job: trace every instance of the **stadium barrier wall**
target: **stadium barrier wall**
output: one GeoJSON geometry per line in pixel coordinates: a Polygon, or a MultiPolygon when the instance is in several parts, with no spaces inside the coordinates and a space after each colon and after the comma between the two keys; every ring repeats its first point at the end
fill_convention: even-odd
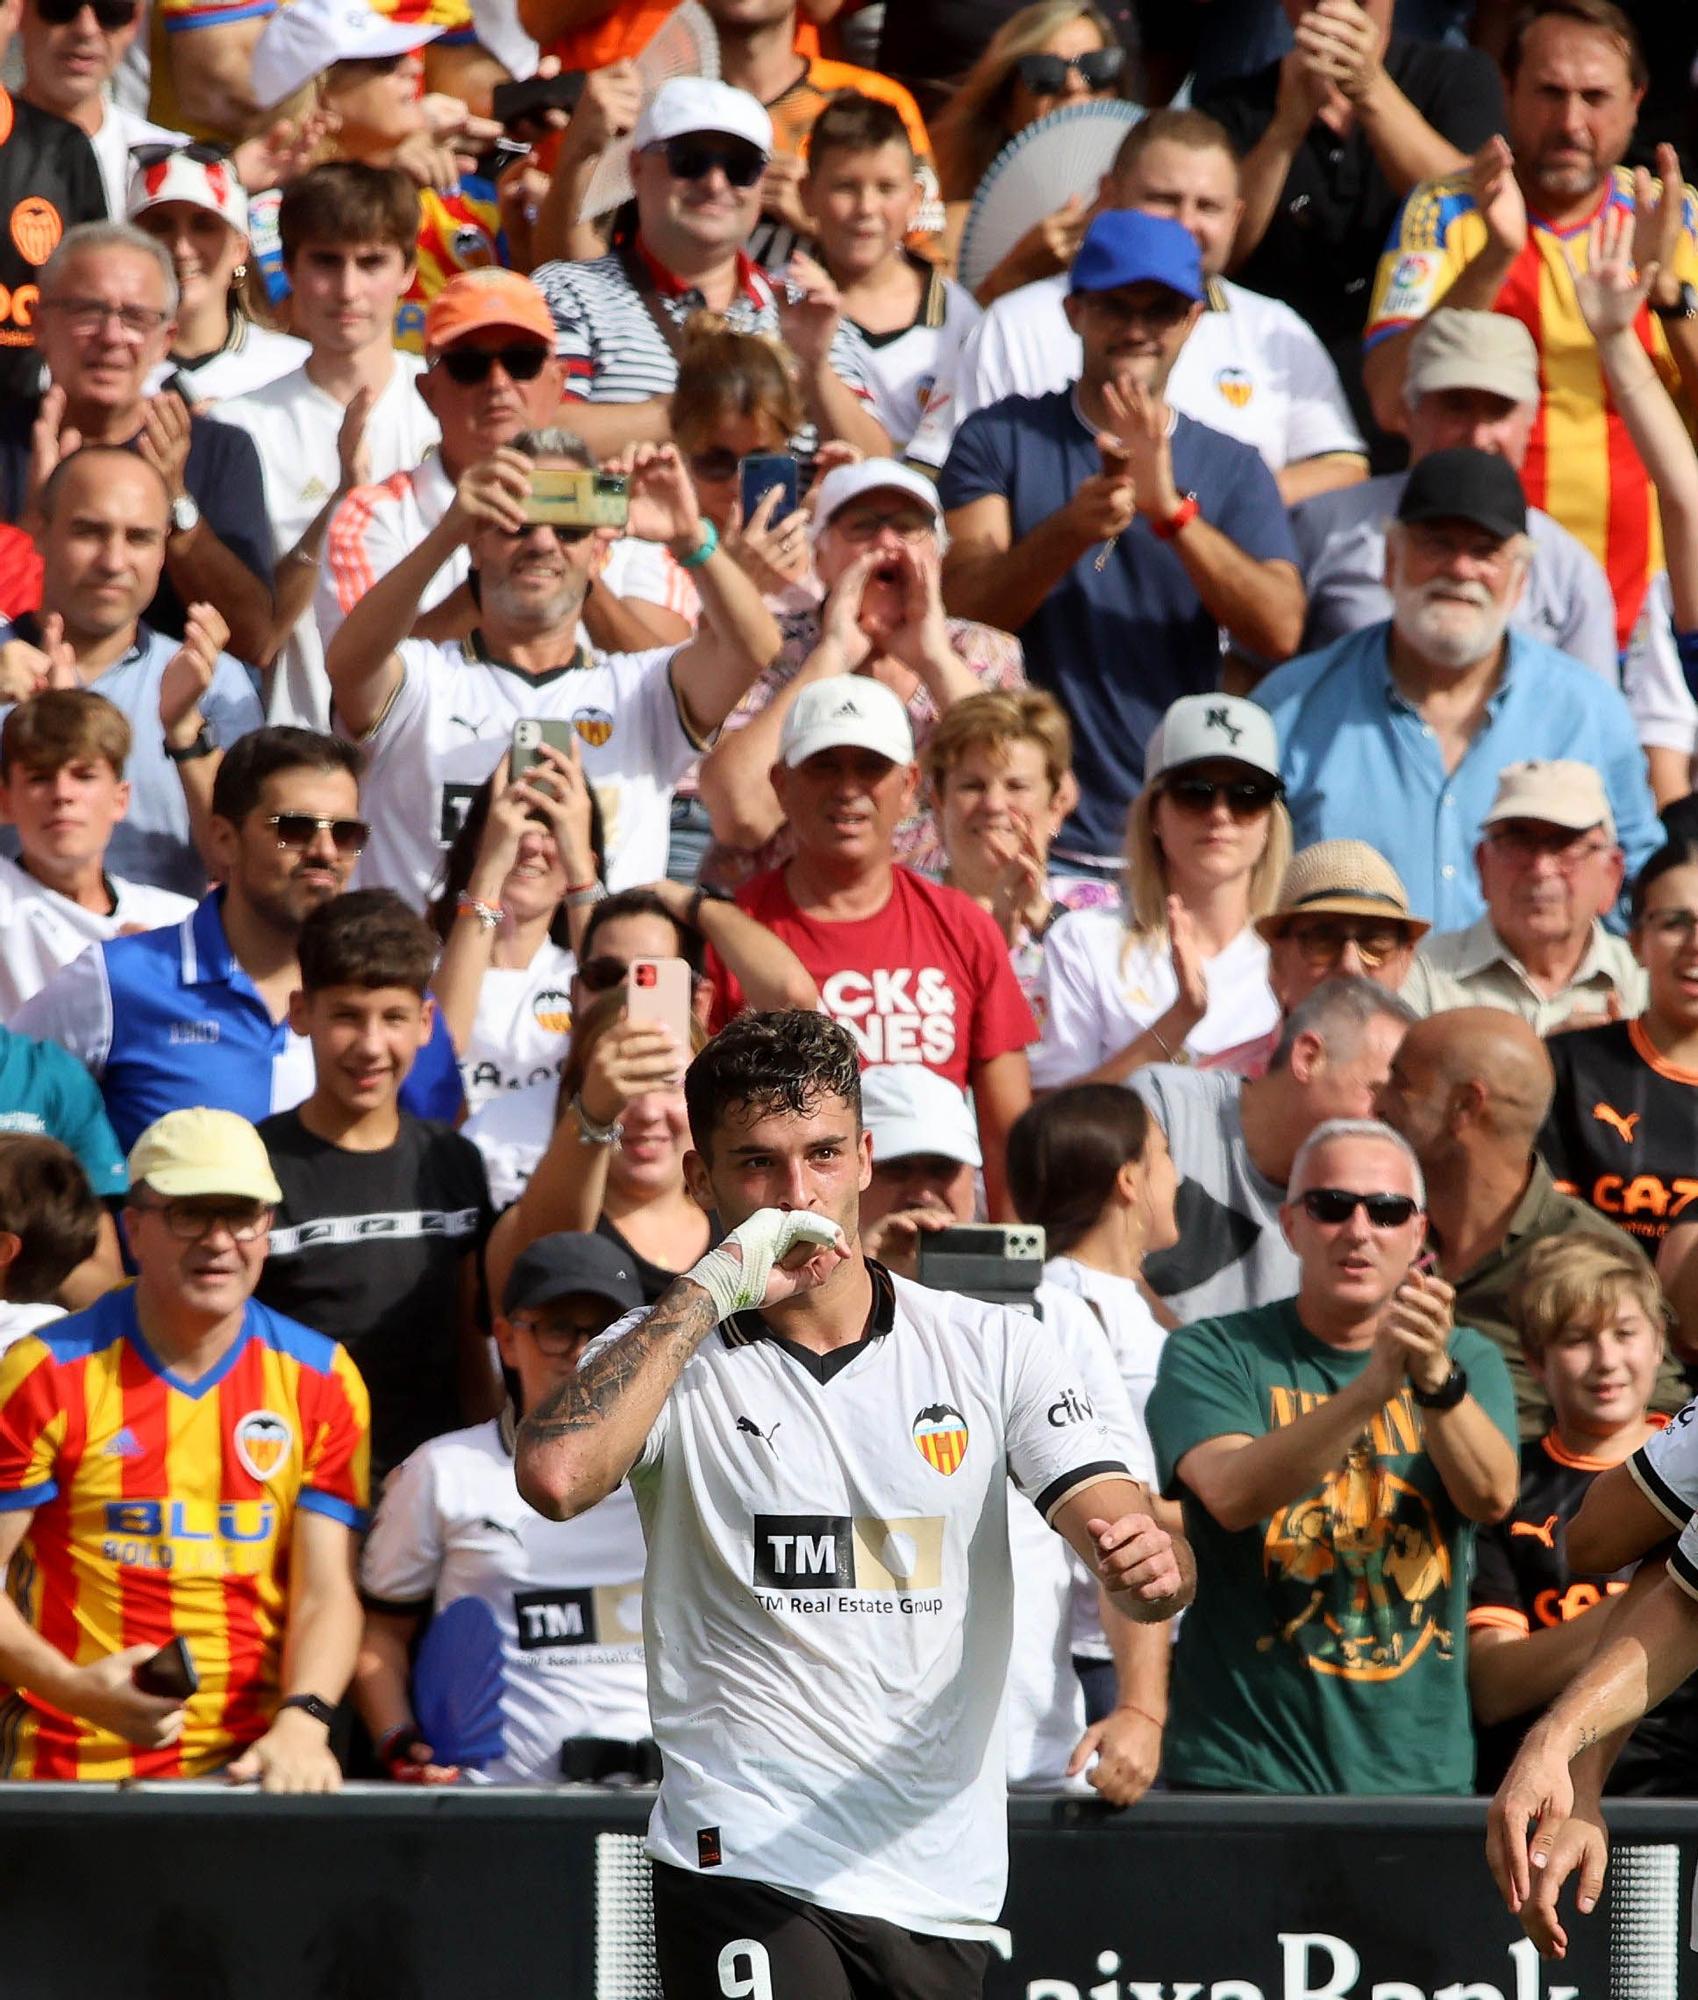
{"type": "MultiPolygon", "coordinates": [[[[0,2000],[478,2000],[494,1995],[556,2000],[650,2000],[655,1988],[640,1837],[649,1806],[643,1794],[351,1788],[335,1799],[271,1799],[199,1785],[132,1788],[8,1786],[0,1796],[0,2000]]],[[[1698,2000],[1686,1919],[1698,1842],[1698,1803],[1620,1803],[1612,1813],[1612,1874],[1597,1913],[1573,1926],[1569,1959],[1544,1965],[1497,1901],[1482,1858],[1483,1804],[1451,1801],[1290,1801],[1161,1797],[1117,1815],[1090,1803],[1020,1800],[1011,1808],[1011,1882],[1001,1951],[986,1990],[999,2000],[1698,2000]]]]}

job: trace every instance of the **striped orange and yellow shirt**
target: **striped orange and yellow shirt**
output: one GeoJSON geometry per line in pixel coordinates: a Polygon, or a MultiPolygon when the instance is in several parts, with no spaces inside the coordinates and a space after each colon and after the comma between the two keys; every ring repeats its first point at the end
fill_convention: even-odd
{"type": "Polygon", "coordinates": [[[297,1510],[318,1511],[353,1528],[362,1525],[368,1498],[369,1403],[359,1372],[339,1344],[251,1301],[241,1334],[224,1359],[197,1381],[185,1381],[156,1360],[138,1326],[132,1287],[21,1340],[0,1358],[0,1510],[30,1509],[31,1518],[9,1572],[8,1589],[31,1628],[78,1665],[134,1645],[186,1638],[200,1678],[178,1743],[144,1750],[18,1690],[0,1689],[0,1777],[41,1780],[192,1777],[216,1770],[267,1729],[278,1701],[292,1531],[297,1510]]]}

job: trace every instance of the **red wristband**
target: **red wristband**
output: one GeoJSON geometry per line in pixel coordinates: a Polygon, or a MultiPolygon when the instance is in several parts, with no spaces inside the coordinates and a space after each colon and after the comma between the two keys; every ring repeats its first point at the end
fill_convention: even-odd
{"type": "Polygon", "coordinates": [[[1151,521],[1151,530],[1157,539],[1165,542],[1173,540],[1200,513],[1200,503],[1196,493],[1189,493],[1166,521],[1151,521]]]}

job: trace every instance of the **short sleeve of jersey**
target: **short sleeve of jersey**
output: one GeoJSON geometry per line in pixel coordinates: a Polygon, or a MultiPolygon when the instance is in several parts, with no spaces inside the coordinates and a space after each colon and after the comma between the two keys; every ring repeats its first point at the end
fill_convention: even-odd
{"type": "Polygon", "coordinates": [[[1647,1499],[1666,1517],[1674,1530],[1683,1530],[1698,1510],[1698,1400],[1686,1404],[1667,1425],[1657,1431],[1625,1461],[1631,1478],[1647,1499]]]}
{"type": "Polygon", "coordinates": [[[59,1489],[56,1475],[57,1457],[67,1431],[68,1414],[63,1405],[52,1352],[40,1338],[26,1335],[0,1356],[0,1512],[34,1508],[53,1500],[59,1489]]]}
{"type": "Polygon", "coordinates": [[[1014,1481],[1047,1521],[1072,1493],[1099,1479],[1132,1477],[1124,1457],[1095,1412],[1080,1369],[1058,1341],[1046,1337],[1038,1322],[1027,1315],[1004,1311],[1008,1340],[1005,1418],[1008,1464],[1014,1481]]]}
{"type": "Polygon", "coordinates": [[[1508,1545],[1509,1521],[1479,1527],[1476,1535],[1474,1553],[1474,1572],[1469,1587],[1468,1622],[1469,1628],[1484,1627],[1526,1633],[1531,1627],[1519,1594],[1508,1545]]]}
{"type": "Polygon", "coordinates": [[[402,680],[381,716],[362,741],[376,753],[386,752],[414,729],[424,726],[430,708],[430,686],[451,671],[454,663],[441,647],[428,640],[404,640],[397,650],[402,666],[402,680]]]}
{"type": "Polygon", "coordinates": [[[863,400],[871,401],[874,396],[874,371],[864,334],[845,316],[840,321],[832,342],[828,358],[833,369],[843,382],[863,400]]]}
{"type": "Polygon", "coordinates": [[[1370,347],[1428,316],[1485,240],[1485,231],[1463,177],[1447,177],[1419,184],[1406,199],[1395,220],[1374,279],[1363,345],[1370,347]]]}
{"type": "Polygon", "coordinates": [[[1042,1041],[1030,1052],[1033,1087],[1046,1089],[1060,1086],[1094,1068],[1107,1054],[1102,1045],[1102,1011],[1096,987],[1094,958],[1089,948],[1091,930],[1100,919],[1093,912],[1064,914],[1046,940],[1034,1002],[1042,1041]]]}
{"type": "MultiPolygon", "coordinates": [[[[67,1054],[97,1078],[104,1070],[111,1052],[112,1034],[111,1001],[102,946],[93,944],[51,978],[44,987],[15,1012],[7,1025],[11,1033],[48,1044],[67,1054]]],[[[68,1144],[75,1143],[64,1134],[53,1132],[68,1144]]]]}
{"type": "Polygon", "coordinates": [[[988,495],[1006,496],[1011,482],[1011,429],[1000,411],[993,409],[973,413],[960,424],[938,479],[939,496],[947,513],[988,495]]]}
{"type": "Polygon", "coordinates": [[[206,27],[228,26],[239,22],[264,20],[277,11],[276,0],[156,0],[156,10],[167,32],[178,32],[206,27]]]}
{"type": "Polygon", "coordinates": [[[1213,1438],[1233,1435],[1258,1436],[1266,1429],[1254,1382],[1239,1349],[1219,1321],[1204,1320],[1175,1331],[1165,1343],[1146,1415],[1165,1495],[1173,1498],[1177,1491],[1176,1466],[1191,1449],[1213,1438]]]}
{"type": "Polygon", "coordinates": [[[1300,568],[1298,549],[1273,472],[1259,453],[1245,446],[1223,493],[1210,498],[1208,510],[1210,522],[1229,538],[1249,557],[1258,562],[1282,560],[1300,568]]]}
{"type": "Polygon", "coordinates": [[[1337,370],[1325,348],[1308,324],[1295,314],[1280,316],[1273,345],[1289,386],[1290,400],[1285,441],[1285,461],[1288,465],[1325,454],[1364,453],[1368,450],[1352,417],[1337,370]]]}
{"type": "Polygon", "coordinates": [[[443,1555],[441,1513],[435,1476],[438,1456],[428,1444],[413,1452],[388,1478],[360,1555],[359,1578],[361,1595],[374,1609],[408,1613],[428,1608],[433,1600],[443,1555]]]}
{"type": "Polygon", "coordinates": [[[712,734],[703,741],[694,741],[688,731],[672,677],[672,664],[679,648],[666,648],[639,653],[610,655],[606,663],[614,677],[616,712],[622,717],[639,719],[640,743],[630,755],[630,767],[647,771],[663,784],[675,781],[713,741],[712,734]]]}
{"type": "Polygon", "coordinates": [[[308,1398],[303,1377],[303,1423],[310,1423],[311,1433],[305,1452],[303,1484],[298,1503],[304,1510],[320,1512],[355,1530],[364,1526],[369,1502],[370,1462],[370,1412],[368,1392],[349,1354],[339,1345],[334,1347],[331,1363],[308,1398]]]}

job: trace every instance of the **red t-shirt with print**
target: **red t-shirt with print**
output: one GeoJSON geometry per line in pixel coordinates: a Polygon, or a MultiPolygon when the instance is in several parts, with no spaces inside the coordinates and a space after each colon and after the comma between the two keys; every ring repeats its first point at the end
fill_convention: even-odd
{"type": "MultiPolygon", "coordinates": [[[[755,877],[736,895],[737,904],[793,949],[819,988],[824,1009],[855,1037],[863,1065],[916,1061],[966,1091],[974,1066],[1037,1040],[1037,1027],[1013,972],[1006,943],[991,917],[965,895],[897,865],[889,901],[875,916],[851,922],[820,921],[801,912],[789,893],[782,868],[755,877]]],[[[715,983],[714,1030],[724,1026],[746,1004],[740,986],[710,946],[707,969],[715,983]]]]}

